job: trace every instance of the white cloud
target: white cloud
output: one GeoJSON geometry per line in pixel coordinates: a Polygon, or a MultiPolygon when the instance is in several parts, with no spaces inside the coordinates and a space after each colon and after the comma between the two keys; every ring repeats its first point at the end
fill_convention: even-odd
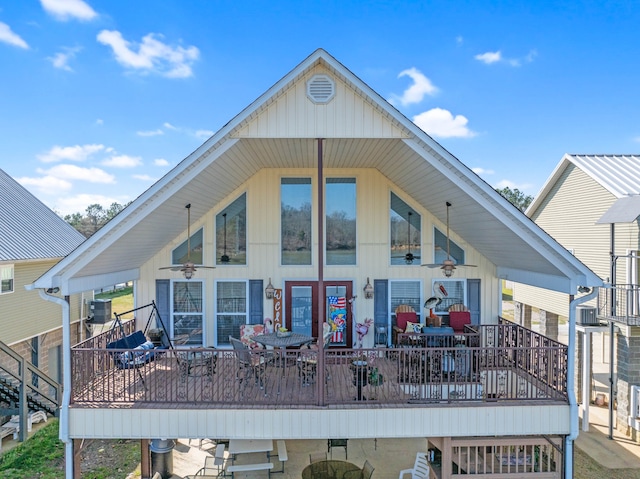
{"type": "Polygon", "coordinates": [[[113,203],[126,204],[130,199],[124,196],[120,197],[112,197],[96,194],[81,194],[73,196],[58,198],[56,199],[57,203],[55,205],[51,205],[51,208],[63,215],[85,212],[88,206],[94,204],[99,204],[104,207],[113,203]]]}
{"type": "Polygon", "coordinates": [[[150,175],[144,174],[135,174],[137,175],[133,175],[132,174],[133,178],[143,181],[153,182],[157,181],[157,178],[151,177],[150,175]]]}
{"type": "Polygon", "coordinates": [[[425,95],[434,95],[438,90],[425,75],[415,68],[410,68],[399,73],[398,78],[406,76],[410,77],[413,81],[413,85],[410,85],[398,99],[403,106],[411,104],[420,103],[423,99],[425,95]]]}
{"type": "Polygon", "coordinates": [[[479,175],[491,175],[495,174],[495,171],[482,168],[483,167],[475,167],[471,169],[475,173],[479,175]]]}
{"type": "Polygon", "coordinates": [[[65,21],[71,19],[76,19],[84,21],[91,20],[97,17],[97,13],[87,3],[82,0],[40,0],[41,3],[44,10],[58,20],[65,21]]]}
{"type": "Polygon", "coordinates": [[[461,45],[464,43],[464,40],[462,36],[460,35],[459,34],[456,38],[456,44],[461,45]]]}
{"type": "Polygon", "coordinates": [[[103,119],[98,118],[96,121],[96,125],[103,125],[104,123],[103,119]]]}
{"type": "Polygon", "coordinates": [[[184,78],[192,76],[191,64],[199,58],[199,50],[194,45],[186,48],[179,46],[169,46],[158,39],[163,36],[151,33],[143,37],[141,44],[135,45],[124,39],[119,31],[102,30],[97,37],[98,42],[111,47],[117,61],[125,67],[144,72],[154,72],[170,78],[184,78]]]}
{"type": "Polygon", "coordinates": [[[486,64],[492,64],[498,62],[502,60],[502,55],[500,50],[495,52],[488,52],[481,54],[477,54],[474,58],[486,64]]]}
{"type": "Polygon", "coordinates": [[[138,136],[147,137],[162,135],[164,134],[164,131],[160,129],[156,129],[156,130],[143,131],[139,131],[136,133],[138,136]]]}
{"type": "Polygon", "coordinates": [[[142,161],[140,157],[135,157],[127,155],[117,155],[119,156],[114,156],[101,162],[102,165],[111,167],[120,168],[131,168],[136,167],[142,165],[142,161]]]}
{"type": "Polygon", "coordinates": [[[80,162],[85,161],[88,157],[94,153],[105,149],[104,145],[98,144],[89,144],[85,145],[78,145],[66,147],[56,146],[52,147],[50,151],[44,154],[37,156],[40,161],[46,163],[59,162],[57,161],[67,160],[80,162]]]}
{"type": "Polygon", "coordinates": [[[69,65],[69,61],[73,59],[77,53],[82,49],[79,48],[63,48],[64,51],[56,53],[53,57],[48,57],[48,60],[50,60],[55,68],[61,69],[67,71],[73,71],[69,65]]]}
{"type": "Polygon", "coordinates": [[[488,65],[495,63],[505,63],[511,66],[516,67],[521,66],[523,62],[526,63],[531,63],[537,55],[537,51],[532,49],[529,53],[522,58],[509,58],[503,57],[501,51],[492,52],[488,52],[481,54],[475,55],[475,59],[484,63],[488,65]]]}
{"type": "Polygon", "coordinates": [[[202,129],[203,130],[196,130],[194,134],[197,138],[203,139],[207,139],[212,136],[214,132],[210,130],[206,130],[202,129]]]}
{"type": "Polygon", "coordinates": [[[166,121],[163,125],[166,129],[175,130],[179,129],[166,121]]]}
{"type": "Polygon", "coordinates": [[[28,44],[18,35],[11,30],[10,26],[5,23],[0,22],[0,42],[6,43],[10,45],[25,49],[29,49],[28,44]]]}
{"type": "Polygon", "coordinates": [[[498,189],[502,189],[506,187],[510,188],[512,190],[517,189],[523,192],[532,189],[533,185],[529,183],[521,184],[519,185],[507,179],[502,179],[493,187],[498,189]]]}
{"type": "Polygon", "coordinates": [[[66,180],[79,180],[92,183],[111,184],[115,183],[115,177],[112,175],[99,168],[94,167],[86,168],[68,164],[60,164],[62,165],[57,165],[47,170],[41,169],[37,169],[38,173],[66,180]]]}
{"type": "Polygon", "coordinates": [[[159,158],[154,160],[154,165],[160,167],[165,167],[169,166],[169,162],[165,159],[159,158]]]}
{"type": "Polygon", "coordinates": [[[31,187],[41,193],[49,195],[50,194],[58,194],[62,191],[67,191],[71,189],[72,185],[70,182],[54,176],[47,175],[45,176],[36,178],[28,177],[16,178],[19,183],[27,188],[31,187]]]}
{"type": "Polygon", "coordinates": [[[415,124],[431,136],[445,138],[455,137],[468,138],[477,135],[467,127],[468,119],[462,115],[453,116],[452,113],[447,110],[439,108],[435,108],[414,116],[413,120],[415,124]]]}

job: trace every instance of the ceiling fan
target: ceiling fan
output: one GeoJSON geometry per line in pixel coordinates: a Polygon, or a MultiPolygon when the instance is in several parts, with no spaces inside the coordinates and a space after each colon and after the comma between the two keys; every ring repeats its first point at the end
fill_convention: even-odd
{"type": "MultiPolygon", "coordinates": [[[[159,270],[169,269],[173,271],[181,271],[186,279],[191,279],[196,271],[196,265],[191,261],[190,256],[191,252],[190,241],[191,236],[190,233],[190,211],[191,205],[190,203],[184,206],[187,210],[188,221],[187,228],[187,255],[186,262],[178,266],[174,266],[160,267],[159,270]]],[[[214,266],[197,266],[200,268],[214,269],[214,266]]]]}
{"type": "Polygon", "coordinates": [[[420,259],[420,256],[417,256],[411,253],[411,218],[413,213],[410,211],[408,211],[408,233],[407,237],[408,251],[405,255],[405,263],[408,264],[412,264],[415,258],[416,259],[420,259]]]}
{"type": "MultiPolygon", "coordinates": [[[[435,268],[437,267],[441,269],[445,277],[451,277],[456,269],[456,263],[451,259],[450,252],[450,247],[449,224],[449,208],[453,205],[447,201],[446,204],[446,230],[447,252],[447,257],[442,263],[438,264],[425,264],[420,266],[426,266],[430,268],[435,268]]],[[[476,265],[466,264],[458,264],[457,267],[476,267],[476,265]]]]}

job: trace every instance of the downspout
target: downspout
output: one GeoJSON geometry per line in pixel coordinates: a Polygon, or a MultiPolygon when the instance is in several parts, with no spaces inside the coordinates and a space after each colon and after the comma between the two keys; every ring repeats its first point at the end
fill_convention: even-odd
{"type": "Polygon", "coordinates": [[[60,409],[59,434],[59,438],[65,445],[65,478],[74,478],[73,463],[73,443],[69,436],[69,409],[71,393],[71,372],[70,343],[70,309],[68,300],[47,294],[44,289],[38,289],[41,299],[59,304],[62,308],[63,364],[63,388],[62,403],[60,409]]]}
{"type": "Polygon", "coordinates": [[[570,413],[570,433],[565,440],[565,479],[573,479],[573,443],[578,436],[579,429],[578,406],[575,391],[575,355],[576,333],[576,306],[591,300],[597,296],[598,292],[598,288],[593,288],[589,294],[570,301],[569,320],[568,354],[567,361],[567,389],[569,401],[570,413]]]}

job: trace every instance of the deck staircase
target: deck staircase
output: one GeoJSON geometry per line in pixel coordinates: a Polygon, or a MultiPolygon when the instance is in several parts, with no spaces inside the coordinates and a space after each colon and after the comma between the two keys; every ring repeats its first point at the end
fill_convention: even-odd
{"type": "Polygon", "coordinates": [[[18,415],[20,419],[20,425],[18,435],[19,441],[24,441],[28,433],[28,414],[41,411],[47,415],[58,416],[61,399],[61,385],[47,375],[31,363],[19,355],[4,343],[0,341],[0,416],[18,415]]]}

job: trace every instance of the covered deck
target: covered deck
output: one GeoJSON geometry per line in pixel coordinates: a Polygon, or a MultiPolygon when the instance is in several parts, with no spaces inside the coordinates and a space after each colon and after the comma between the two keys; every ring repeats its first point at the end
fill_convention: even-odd
{"type": "MultiPolygon", "coordinates": [[[[106,336],[94,337],[72,348],[72,407],[109,408],[254,408],[258,406],[270,409],[298,407],[307,408],[357,407],[362,408],[399,407],[418,407],[431,404],[456,405],[515,401],[567,403],[567,346],[518,325],[502,320],[496,325],[469,326],[464,334],[456,335],[454,343],[433,347],[418,342],[405,344],[393,348],[312,350],[306,349],[252,350],[247,361],[242,361],[234,350],[207,348],[177,349],[156,349],[139,361],[122,362],[122,357],[133,358],[141,354],[140,350],[106,349],[106,336]]],[[[128,332],[133,326],[133,321],[125,325],[128,332]]]]}

